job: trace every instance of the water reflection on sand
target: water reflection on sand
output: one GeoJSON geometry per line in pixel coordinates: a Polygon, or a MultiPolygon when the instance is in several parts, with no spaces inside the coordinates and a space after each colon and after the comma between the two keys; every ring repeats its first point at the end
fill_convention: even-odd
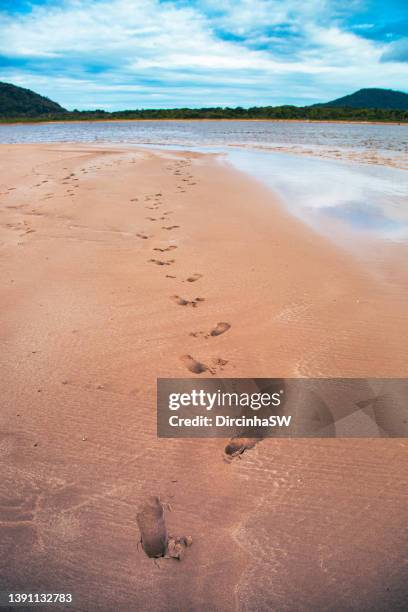
{"type": "Polygon", "coordinates": [[[370,166],[354,163],[310,158],[284,153],[267,153],[243,149],[228,151],[228,160],[236,167],[251,174],[271,187],[285,203],[291,212],[301,217],[304,221],[320,228],[324,225],[325,220],[338,219],[355,230],[378,237],[396,241],[402,241],[408,239],[408,177],[405,171],[381,166],[370,166]]]}

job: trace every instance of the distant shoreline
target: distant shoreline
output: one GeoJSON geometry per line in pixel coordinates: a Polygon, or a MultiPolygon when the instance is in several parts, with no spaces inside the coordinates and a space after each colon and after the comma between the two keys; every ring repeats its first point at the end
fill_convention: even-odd
{"type": "Polygon", "coordinates": [[[158,122],[190,122],[194,123],[199,122],[257,122],[280,123],[312,123],[317,124],[321,123],[328,124],[348,124],[371,125],[408,125],[408,121],[397,121],[365,120],[367,121],[349,119],[345,120],[335,119],[297,119],[243,118],[153,118],[149,119],[141,118],[118,119],[114,118],[110,119],[72,119],[50,120],[32,119],[12,120],[8,121],[0,118],[0,125],[24,125],[28,124],[32,125],[45,124],[57,124],[61,123],[66,124],[101,123],[158,122]]]}

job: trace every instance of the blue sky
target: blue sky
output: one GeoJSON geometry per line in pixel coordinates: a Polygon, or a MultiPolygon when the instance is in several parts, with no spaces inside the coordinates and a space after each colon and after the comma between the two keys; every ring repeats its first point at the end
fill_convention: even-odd
{"type": "Polygon", "coordinates": [[[190,106],[238,106],[293,104],[310,104],[335,98],[363,87],[385,87],[408,91],[408,0],[0,0],[0,80],[30,88],[57,101],[67,108],[114,109],[190,106]]]}

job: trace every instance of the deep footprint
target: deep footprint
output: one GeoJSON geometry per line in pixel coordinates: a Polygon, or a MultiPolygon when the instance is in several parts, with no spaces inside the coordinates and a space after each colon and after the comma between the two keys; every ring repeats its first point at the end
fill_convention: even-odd
{"type": "Polygon", "coordinates": [[[136,517],[140,532],[142,548],[148,557],[155,558],[163,557],[166,555],[168,543],[168,534],[165,522],[164,511],[163,506],[158,497],[152,495],[146,502],[138,513],[136,517]]]}
{"type": "Polygon", "coordinates": [[[180,357],[180,360],[187,369],[191,372],[196,374],[200,374],[209,370],[208,366],[196,360],[190,355],[187,354],[180,357]]]}

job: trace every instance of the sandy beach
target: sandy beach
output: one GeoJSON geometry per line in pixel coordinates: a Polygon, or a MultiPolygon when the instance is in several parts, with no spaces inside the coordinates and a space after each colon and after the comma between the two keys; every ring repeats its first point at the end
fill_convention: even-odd
{"type": "Polygon", "coordinates": [[[216,156],[128,147],[36,144],[0,146],[1,400],[0,425],[0,590],[73,592],[76,610],[266,611],[271,610],[402,610],[407,600],[406,551],[408,441],[402,439],[320,440],[265,440],[232,464],[223,461],[223,440],[165,440],[156,438],[156,377],[194,377],[187,355],[222,377],[408,377],[407,246],[383,245],[382,265],[370,267],[287,213],[267,188],[219,162],[216,156]],[[166,514],[170,531],[192,535],[193,544],[182,561],[148,559],[138,545],[137,510],[145,496],[155,494],[172,507],[166,514]],[[221,321],[230,326],[224,334],[207,337],[221,321]]]}

